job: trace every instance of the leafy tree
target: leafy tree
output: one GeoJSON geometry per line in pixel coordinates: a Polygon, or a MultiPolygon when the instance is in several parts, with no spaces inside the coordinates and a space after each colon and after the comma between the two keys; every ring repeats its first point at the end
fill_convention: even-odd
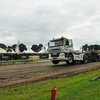
{"type": "Polygon", "coordinates": [[[19,46],[20,53],[21,51],[22,53],[25,49],[26,52],[27,49],[26,44],[25,46],[22,42],[19,46]]]}
{"type": "Polygon", "coordinates": [[[44,45],[40,44],[38,45],[32,45],[31,49],[36,52],[39,52],[43,46],[44,45]]]}
{"type": "Polygon", "coordinates": [[[12,52],[12,47],[10,46],[7,47],[7,52],[12,52]]]}
{"type": "Polygon", "coordinates": [[[41,44],[39,44],[38,49],[39,52],[42,48],[44,46],[41,44]]]}
{"type": "Polygon", "coordinates": [[[83,46],[83,50],[85,50],[86,51],[88,47],[88,44],[86,44],[83,46]]]}
{"type": "Polygon", "coordinates": [[[41,44],[39,44],[40,49],[42,47],[44,46],[41,44]]]}
{"type": "MultiPolygon", "coordinates": [[[[26,45],[25,46],[22,42],[20,45],[19,43],[19,51],[22,52],[25,50],[27,50],[26,45]]],[[[18,44],[14,44],[13,46],[12,44],[12,48],[15,52],[15,49],[17,45],[18,44]]]]}
{"type": "Polygon", "coordinates": [[[100,45],[95,44],[94,47],[95,50],[100,50],[100,45]]]}
{"type": "Polygon", "coordinates": [[[7,46],[6,48],[5,44],[0,43],[0,48],[5,49],[6,51],[7,46]]]}
{"type": "Polygon", "coordinates": [[[90,46],[87,44],[86,43],[83,47],[83,51],[84,49],[86,51],[88,47],[88,50],[93,50],[94,47],[94,50],[100,50],[100,45],[94,44],[96,45],[90,45],[90,46]]]}
{"type": "Polygon", "coordinates": [[[31,49],[36,52],[39,51],[37,49],[37,45],[32,45],[31,49]]]}
{"type": "Polygon", "coordinates": [[[12,47],[12,48],[15,52],[16,44],[13,44],[12,47]]]}

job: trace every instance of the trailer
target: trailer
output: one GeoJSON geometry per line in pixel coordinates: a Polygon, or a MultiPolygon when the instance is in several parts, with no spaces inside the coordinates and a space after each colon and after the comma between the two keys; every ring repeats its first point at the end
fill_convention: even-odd
{"type": "Polygon", "coordinates": [[[92,50],[90,51],[85,51],[86,54],[88,58],[88,61],[93,62],[95,62],[100,61],[100,50],[92,50]]]}
{"type": "Polygon", "coordinates": [[[68,64],[75,64],[77,60],[78,61],[81,63],[87,63],[89,61],[95,61],[100,60],[100,54],[99,56],[100,52],[100,51],[91,51],[83,52],[79,53],[81,52],[75,52],[77,51],[73,50],[73,44],[72,39],[68,39],[62,36],[61,37],[61,38],[54,39],[54,38],[48,42],[48,48],[49,56],[49,60],[51,60],[53,64],[57,64],[61,61],[64,61],[68,64]]]}

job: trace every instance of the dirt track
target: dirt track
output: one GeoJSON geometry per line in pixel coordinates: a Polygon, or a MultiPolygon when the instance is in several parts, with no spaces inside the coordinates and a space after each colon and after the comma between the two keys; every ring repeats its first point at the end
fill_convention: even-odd
{"type": "Polygon", "coordinates": [[[85,73],[85,72],[93,70],[100,69],[100,62],[89,63],[87,64],[82,64],[68,65],[64,62],[59,63],[58,65],[54,65],[50,62],[39,62],[37,63],[32,63],[22,64],[12,65],[0,66],[0,90],[14,87],[30,84],[37,82],[43,81],[46,80],[54,79],[56,78],[67,77],[81,73],[85,73]]]}

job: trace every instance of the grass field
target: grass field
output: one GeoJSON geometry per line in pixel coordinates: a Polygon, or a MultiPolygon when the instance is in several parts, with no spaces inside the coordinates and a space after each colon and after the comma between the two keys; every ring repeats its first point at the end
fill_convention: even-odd
{"type": "Polygon", "coordinates": [[[99,70],[88,72],[84,74],[79,74],[79,75],[68,78],[57,79],[48,81],[41,82],[34,84],[20,87],[6,90],[1,90],[0,93],[0,100],[50,100],[51,98],[51,91],[55,84],[56,84],[57,92],[57,100],[100,100],[100,79],[96,81],[91,81],[89,80],[97,76],[100,76],[100,68],[99,70]]]}
{"type": "Polygon", "coordinates": [[[24,61],[28,61],[41,60],[48,60],[48,58],[44,58],[40,59],[29,59],[17,60],[11,60],[5,61],[7,60],[1,60],[0,62],[15,62],[24,61]]]}

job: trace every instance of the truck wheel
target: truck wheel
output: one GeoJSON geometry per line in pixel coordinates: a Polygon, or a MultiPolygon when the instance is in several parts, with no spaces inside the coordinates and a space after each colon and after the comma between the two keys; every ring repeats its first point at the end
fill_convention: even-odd
{"type": "Polygon", "coordinates": [[[84,55],[83,60],[79,62],[86,64],[88,61],[88,59],[86,55],[84,55]]]}
{"type": "Polygon", "coordinates": [[[99,62],[100,60],[100,55],[98,58],[99,62]]]}
{"type": "Polygon", "coordinates": [[[53,64],[58,64],[60,62],[58,61],[52,61],[53,64]]]}
{"type": "Polygon", "coordinates": [[[69,54],[67,63],[69,64],[73,64],[74,60],[73,61],[73,57],[74,56],[70,55],[69,54]]]}
{"type": "Polygon", "coordinates": [[[92,62],[97,62],[97,54],[93,53],[95,54],[92,54],[92,62]]]}

